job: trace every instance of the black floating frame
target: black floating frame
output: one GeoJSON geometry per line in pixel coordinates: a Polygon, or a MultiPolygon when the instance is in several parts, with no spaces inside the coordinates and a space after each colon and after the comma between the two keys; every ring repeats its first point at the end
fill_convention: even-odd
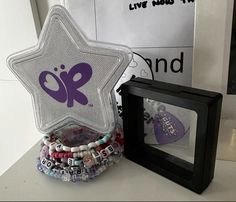
{"type": "Polygon", "coordinates": [[[124,135],[125,140],[124,153],[127,158],[155,172],[160,174],[181,185],[199,194],[205,190],[213,179],[215,166],[216,153],[222,101],[222,95],[218,93],[172,84],[144,79],[137,78],[123,84],[121,88],[122,92],[123,119],[124,135]],[[152,147],[144,143],[144,117],[143,98],[147,98],[180,107],[195,111],[198,115],[197,120],[196,141],[195,145],[194,164],[192,164],[184,160],[152,147]]]}

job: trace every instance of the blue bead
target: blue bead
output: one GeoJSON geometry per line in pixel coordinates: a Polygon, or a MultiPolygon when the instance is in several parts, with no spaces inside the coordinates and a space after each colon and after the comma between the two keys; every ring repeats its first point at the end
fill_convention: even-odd
{"type": "Polygon", "coordinates": [[[48,174],[53,177],[55,175],[53,171],[52,171],[48,174]]]}
{"type": "Polygon", "coordinates": [[[44,172],[46,175],[50,175],[50,171],[48,170],[44,170],[44,172]]]}
{"type": "Polygon", "coordinates": [[[76,160],[75,159],[74,164],[77,166],[81,165],[83,161],[81,160],[76,160]]]}
{"type": "Polygon", "coordinates": [[[38,163],[37,168],[40,172],[43,172],[43,169],[40,163],[39,165],[38,163]]]}
{"type": "Polygon", "coordinates": [[[110,139],[105,137],[104,137],[102,140],[105,142],[106,142],[110,139]]]}
{"type": "Polygon", "coordinates": [[[110,139],[111,135],[112,134],[106,134],[105,136],[109,137],[110,139]]]}

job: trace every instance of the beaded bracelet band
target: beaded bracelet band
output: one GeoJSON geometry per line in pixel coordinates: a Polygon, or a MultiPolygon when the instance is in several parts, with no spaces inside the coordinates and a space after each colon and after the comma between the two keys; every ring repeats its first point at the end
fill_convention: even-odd
{"type": "Polygon", "coordinates": [[[37,166],[38,170],[46,174],[47,175],[60,179],[61,179],[64,181],[69,181],[76,182],[83,181],[87,181],[94,178],[99,175],[103,172],[110,166],[115,163],[117,162],[113,161],[109,161],[111,162],[107,165],[95,166],[89,169],[82,169],[78,167],[77,167],[73,169],[64,169],[56,168],[50,169],[40,163],[40,161],[38,161],[38,165],[37,166]]]}
{"type": "Polygon", "coordinates": [[[81,145],[77,147],[71,147],[63,145],[60,141],[61,140],[52,141],[51,143],[50,138],[50,136],[44,136],[43,141],[44,144],[48,146],[51,152],[55,151],[59,152],[63,151],[68,152],[79,152],[86,151],[93,148],[97,147],[108,142],[111,137],[111,134],[105,134],[103,138],[94,142],[91,142],[87,145],[81,145]]]}
{"type": "MultiPolygon", "coordinates": [[[[95,155],[93,154],[97,152],[101,153],[102,156],[106,156],[114,151],[113,146],[116,148],[120,145],[122,146],[123,144],[123,139],[118,131],[118,134],[116,131],[116,133],[112,135],[116,137],[112,139],[114,140],[108,140],[105,144],[105,141],[102,145],[95,148],[93,148],[89,150],[78,152],[63,152],[65,151],[57,152],[53,152],[50,150],[50,145],[52,144],[45,144],[47,152],[51,157],[56,159],[69,158],[82,158],[87,155],[95,155]],[[49,149],[47,149],[48,147],[49,149]]],[[[43,152],[46,149],[42,149],[43,152]]],[[[56,138],[54,137],[53,137],[54,139],[56,138]]],[[[44,141],[43,141],[44,143],[46,142],[44,141]]],[[[41,154],[40,156],[42,156],[41,154]]]]}
{"type": "Polygon", "coordinates": [[[45,145],[43,146],[41,150],[40,157],[42,159],[46,157],[50,157],[54,159],[55,160],[61,159],[62,162],[68,162],[68,165],[71,166],[78,165],[82,162],[88,167],[92,165],[94,164],[92,163],[99,164],[99,163],[101,160],[106,158],[113,153],[121,152],[122,151],[120,149],[122,145],[115,141],[103,149],[96,151],[98,150],[85,151],[82,156],[73,155],[78,153],[64,152],[60,152],[62,153],[57,152],[50,154],[49,153],[49,147],[45,145]]]}
{"type": "MultiPolygon", "coordinates": [[[[38,170],[48,175],[56,178],[60,178],[64,181],[70,181],[74,182],[81,181],[86,181],[90,179],[92,179],[100,174],[110,166],[119,161],[121,157],[122,151],[117,152],[112,153],[112,155],[104,158],[102,159],[104,160],[96,163],[92,160],[90,155],[89,155],[82,160],[77,160],[73,159],[68,158],[68,165],[69,166],[65,167],[65,163],[61,163],[53,162],[53,160],[48,158],[49,157],[48,146],[44,145],[42,148],[40,155],[41,156],[37,166],[38,170]],[[69,163],[72,162],[74,161],[74,163],[69,163]]],[[[117,147],[121,148],[118,144],[117,142],[113,142],[114,148],[117,151],[117,147]]]]}
{"type": "Polygon", "coordinates": [[[44,137],[40,154],[37,167],[40,171],[48,175],[56,178],[60,178],[64,181],[70,181],[74,182],[81,181],[86,181],[92,179],[100,174],[110,166],[115,163],[119,161],[122,155],[123,147],[123,134],[119,127],[110,134],[105,134],[105,135],[98,133],[82,128],[75,128],[71,127],[60,130],[59,133],[54,133],[44,137]]]}

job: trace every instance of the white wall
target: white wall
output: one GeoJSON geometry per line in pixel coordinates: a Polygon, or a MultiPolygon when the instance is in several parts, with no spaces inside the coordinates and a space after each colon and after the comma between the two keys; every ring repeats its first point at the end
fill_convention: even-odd
{"type": "Polygon", "coordinates": [[[236,95],[227,95],[227,86],[229,63],[230,46],[231,36],[233,6],[234,0],[197,0],[195,40],[194,49],[193,85],[195,87],[221,92],[224,95],[223,100],[222,117],[219,136],[218,147],[218,154],[217,152],[218,159],[231,160],[236,161],[236,95]]]}
{"type": "Polygon", "coordinates": [[[8,55],[20,50],[33,46],[37,43],[37,35],[38,21],[35,22],[31,7],[31,0],[0,0],[0,68],[0,160],[1,158],[0,167],[0,175],[5,171],[38,141],[41,136],[35,128],[33,110],[31,102],[31,98],[29,94],[7,67],[6,62],[6,58],[8,55]]]}
{"type": "Polygon", "coordinates": [[[36,0],[0,0],[0,28],[1,26],[0,35],[0,123],[0,157],[1,161],[0,166],[0,176],[38,141],[42,138],[42,134],[38,132],[35,126],[35,123],[31,98],[30,94],[26,90],[7,67],[6,63],[6,59],[8,55],[35,45],[38,40],[38,35],[40,32],[40,20],[44,21],[49,7],[61,1],[53,0],[39,0],[37,3],[36,0]],[[40,13],[40,19],[38,15],[40,13]],[[38,8],[40,12],[38,13],[38,8]]]}
{"type": "Polygon", "coordinates": [[[197,0],[196,14],[194,54],[193,82],[193,86],[201,88],[220,92],[224,94],[223,111],[222,116],[226,119],[236,119],[236,95],[226,95],[227,89],[228,71],[229,61],[229,57],[231,34],[231,29],[233,6],[233,0],[197,0]]]}
{"type": "Polygon", "coordinates": [[[0,24],[1,28],[0,35],[0,80],[17,80],[11,73],[6,66],[6,57],[10,54],[19,50],[24,49],[31,46],[37,42],[37,32],[35,26],[34,20],[31,9],[31,5],[30,0],[10,0],[6,1],[4,0],[0,0],[0,24]]]}

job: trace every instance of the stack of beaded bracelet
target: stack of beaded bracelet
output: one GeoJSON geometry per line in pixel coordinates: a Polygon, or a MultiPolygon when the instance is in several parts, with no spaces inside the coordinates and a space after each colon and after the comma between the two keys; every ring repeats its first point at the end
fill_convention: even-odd
{"type": "Polygon", "coordinates": [[[94,178],[99,175],[104,171],[110,166],[119,161],[122,155],[123,149],[123,133],[120,127],[115,130],[109,134],[100,134],[89,130],[85,128],[69,127],[70,128],[63,129],[57,132],[43,138],[40,154],[37,165],[38,170],[48,175],[53,177],[62,179],[64,181],[70,181],[74,182],[81,181],[87,181],[94,178]]]}

